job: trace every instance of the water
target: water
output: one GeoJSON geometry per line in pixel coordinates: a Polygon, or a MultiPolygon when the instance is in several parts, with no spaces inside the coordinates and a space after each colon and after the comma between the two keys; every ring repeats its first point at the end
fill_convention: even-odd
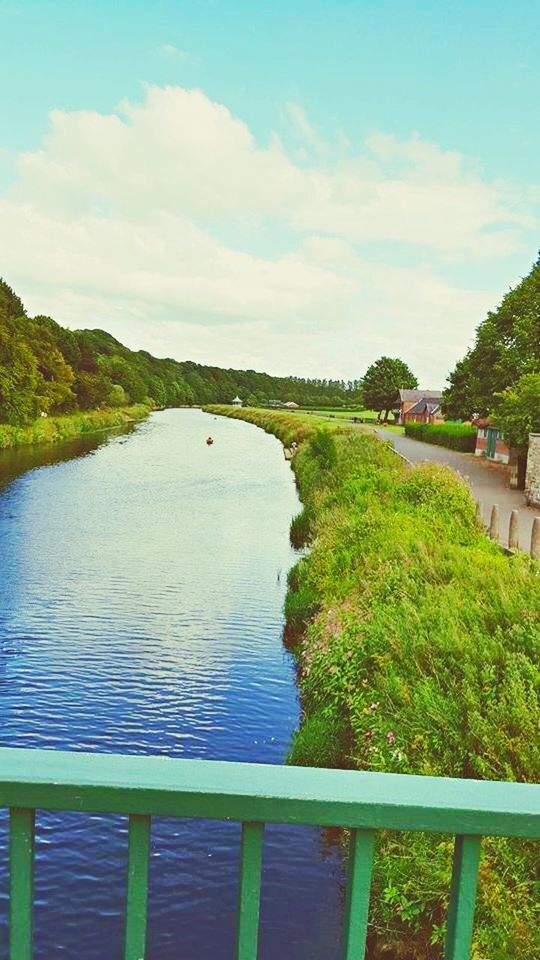
{"type": "MultiPolygon", "coordinates": [[[[299,506],[290,471],[276,440],[247,424],[188,410],[159,412],[128,434],[89,440],[53,451],[0,457],[0,746],[14,746],[282,763],[299,716],[293,662],[282,646],[282,611],[287,571],[295,557],[288,543],[288,524],[299,506]],[[210,432],[216,440],[211,448],[203,442],[210,432]]],[[[36,960],[118,960],[121,956],[126,860],[126,818],[39,813],[36,852],[36,960]]],[[[214,822],[154,820],[149,925],[149,960],[219,960],[233,957],[238,858],[239,826],[214,822]]],[[[265,842],[260,955],[265,960],[331,960],[337,956],[342,892],[341,868],[335,847],[317,830],[268,826],[265,842]]],[[[0,957],[6,957],[6,816],[1,821],[0,957]]]]}

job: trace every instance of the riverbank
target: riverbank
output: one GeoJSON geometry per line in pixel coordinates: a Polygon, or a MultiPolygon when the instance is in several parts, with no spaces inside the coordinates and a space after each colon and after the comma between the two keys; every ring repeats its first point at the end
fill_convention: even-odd
{"type": "MultiPolygon", "coordinates": [[[[278,436],[288,447],[294,439],[300,448],[292,463],[304,509],[292,530],[296,542],[308,540],[311,552],[292,571],[286,605],[287,633],[298,660],[302,723],[290,750],[291,763],[485,779],[537,781],[540,777],[540,758],[537,735],[540,664],[540,580],[537,566],[524,556],[508,557],[486,538],[475,517],[475,506],[467,486],[447,468],[428,463],[409,468],[377,437],[337,426],[321,428],[302,415],[213,406],[212,412],[244,419],[278,436]]],[[[382,837],[376,870],[372,924],[375,955],[432,960],[441,956],[452,842],[418,835],[400,842],[390,835],[382,837]]],[[[540,952],[540,922],[533,884],[537,850],[524,842],[484,840],[473,960],[528,960],[540,952]]]]}
{"type": "Polygon", "coordinates": [[[43,417],[26,426],[13,426],[6,424],[0,424],[0,450],[12,449],[27,445],[48,444],[73,439],[103,430],[124,426],[143,419],[150,413],[151,407],[145,404],[137,404],[132,406],[112,409],[100,409],[59,416],[43,417]]]}

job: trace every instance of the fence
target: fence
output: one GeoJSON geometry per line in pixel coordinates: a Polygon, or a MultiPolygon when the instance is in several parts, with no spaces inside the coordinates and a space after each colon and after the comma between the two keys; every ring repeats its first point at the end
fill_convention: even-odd
{"type": "Polygon", "coordinates": [[[454,834],[455,844],[445,951],[445,960],[468,960],[471,945],[481,839],[483,835],[528,838],[540,838],[540,785],[478,781],[236,763],[92,754],[43,750],[0,749],[0,805],[10,809],[10,960],[32,960],[34,823],[36,809],[124,814],[129,818],[124,960],[145,960],[151,816],[233,820],[242,823],[236,960],[257,960],[264,824],[269,822],[347,828],[350,832],[347,894],[343,933],[343,960],[361,960],[365,955],[371,877],[377,831],[384,829],[454,834]]]}

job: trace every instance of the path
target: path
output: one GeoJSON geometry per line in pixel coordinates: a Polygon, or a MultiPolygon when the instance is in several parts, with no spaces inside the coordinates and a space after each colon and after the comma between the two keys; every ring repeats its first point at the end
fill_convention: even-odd
{"type": "Polygon", "coordinates": [[[510,514],[513,508],[519,511],[520,548],[529,551],[533,520],[540,512],[539,508],[531,508],[526,505],[522,491],[509,489],[506,470],[499,465],[489,463],[471,454],[462,453],[419,441],[381,429],[375,429],[376,434],[393,445],[397,452],[412,462],[434,462],[448,465],[464,478],[469,484],[476,500],[480,502],[485,523],[488,524],[493,504],[498,504],[500,512],[500,542],[506,547],[508,543],[508,531],[510,514]]]}

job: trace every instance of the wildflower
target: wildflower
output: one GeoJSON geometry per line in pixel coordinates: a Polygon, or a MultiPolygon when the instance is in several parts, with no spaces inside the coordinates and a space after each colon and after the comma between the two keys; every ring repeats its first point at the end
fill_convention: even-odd
{"type": "Polygon", "coordinates": [[[366,732],[365,730],[364,737],[368,740],[372,738],[374,734],[373,730],[367,730],[366,732]]]}
{"type": "Polygon", "coordinates": [[[389,731],[386,736],[387,741],[389,744],[393,744],[395,742],[396,738],[395,734],[393,731],[389,731]]]}
{"type": "Polygon", "coordinates": [[[379,706],[379,703],[381,702],[372,702],[370,705],[370,710],[373,712],[375,712],[379,706]]]}

